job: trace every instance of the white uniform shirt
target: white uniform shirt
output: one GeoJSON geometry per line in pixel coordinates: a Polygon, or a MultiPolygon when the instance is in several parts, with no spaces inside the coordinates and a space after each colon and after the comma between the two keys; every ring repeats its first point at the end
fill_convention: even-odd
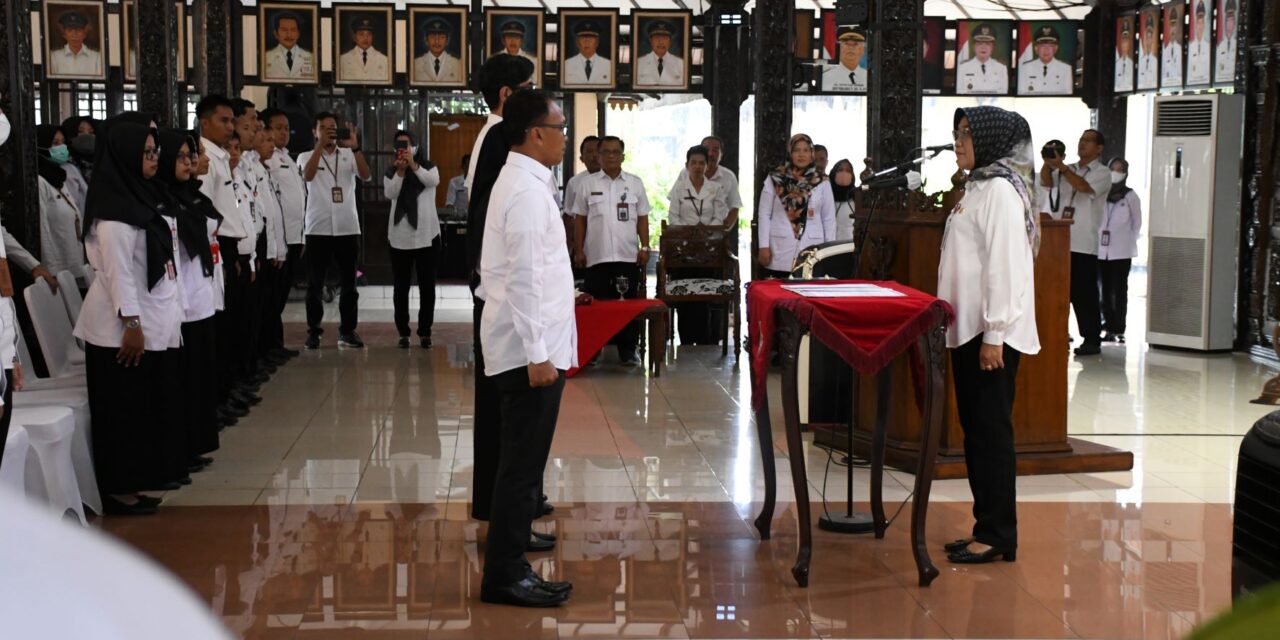
{"type": "Polygon", "coordinates": [[[388,81],[391,77],[388,65],[388,59],[386,55],[372,47],[363,50],[358,47],[354,47],[341,55],[339,61],[339,68],[340,76],[343,81],[388,81]]]}
{"type": "Polygon", "coordinates": [[[258,236],[265,230],[265,211],[270,188],[265,179],[266,171],[257,160],[257,152],[247,151],[242,153],[241,159],[233,173],[236,177],[235,185],[240,203],[240,211],[249,232],[247,237],[239,240],[237,244],[240,255],[247,255],[251,257],[251,268],[256,268],[255,262],[258,257],[266,258],[256,254],[258,236]]]}
{"type": "Polygon", "coordinates": [[[597,85],[608,86],[612,84],[611,61],[599,55],[594,55],[590,60],[590,76],[588,77],[586,68],[588,60],[580,53],[566,60],[563,80],[563,84],[582,85],[597,85]]]}
{"type": "Polygon", "coordinates": [[[1123,57],[1117,53],[1115,57],[1114,86],[1114,91],[1130,91],[1134,90],[1134,61],[1130,58],[1123,57]]]}
{"type": "Polygon", "coordinates": [[[8,140],[11,130],[11,124],[3,111],[0,111],[0,145],[2,145],[8,140]]]}
{"type": "Polygon", "coordinates": [[[432,246],[434,238],[440,236],[440,226],[438,214],[435,206],[437,186],[440,182],[439,171],[435,166],[429,170],[420,165],[414,174],[424,187],[417,198],[417,228],[411,226],[407,217],[402,218],[398,223],[395,219],[397,206],[396,201],[400,194],[405,178],[394,174],[383,179],[385,196],[392,202],[392,210],[388,225],[388,240],[391,247],[400,250],[410,250],[432,246]]]}
{"type": "Polygon", "coordinates": [[[811,213],[801,238],[796,238],[782,202],[775,192],[773,179],[770,175],[764,182],[759,209],[759,248],[771,250],[771,261],[767,269],[778,271],[791,271],[796,256],[802,249],[836,239],[835,207],[834,198],[829,180],[811,189],[809,207],[811,213]]]}
{"type": "Polygon", "coordinates": [[[414,60],[413,79],[417,82],[448,84],[458,84],[464,82],[460,60],[446,51],[442,52],[438,57],[429,51],[414,60]]]}
{"type": "Polygon", "coordinates": [[[675,183],[667,195],[669,203],[669,224],[685,226],[700,225],[711,225],[722,226],[727,218],[729,209],[726,202],[722,184],[705,179],[701,190],[695,189],[692,183],[687,177],[682,175],[675,183]]]}
{"type": "Polygon", "coordinates": [[[1024,354],[1031,355],[1039,352],[1040,348],[1035,318],[1034,257],[1026,231],[1022,201],[1014,187],[1003,177],[968,183],[963,197],[947,219],[938,271],[938,297],[951,304],[956,314],[955,322],[947,329],[947,347],[958,348],[982,333],[983,344],[996,345],[1006,344],[1024,354]]]}
{"type": "Polygon", "coordinates": [[[1188,45],[1188,51],[1187,84],[1207,84],[1211,82],[1211,59],[1212,51],[1207,38],[1197,38],[1188,45]]]}
{"type": "MultiPolygon", "coordinates": [[[[184,322],[194,322],[206,319],[224,308],[225,278],[218,251],[213,252],[214,260],[212,276],[205,276],[200,257],[189,253],[184,243],[179,242],[179,256],[182,267],[184,322]]],[[[216,220],[206,218],[206,233],[212,246],[216,245],[218,224],[216,220]]]]}
{"type": "MultiPolygon", "coordinates": [[[[17,329],[16,312],[12,298],[0,298],[0,380],[3,380],[3,369],[10,369],[17,360],[17,329]]],[[[7,254],[3,243],[0,243],[0,258],[7,258],[7,254]]],[[[0,233],[8,234],[0,225],[0,233]]],[[[0,398],[0,406],[3,406],[3,402],[0,398]]],[[[0,113],[0,119],[4,115],[0,113]]]]}
{"type": "Polygon", "coordinates": [[[284,219],[279,189],[272,178],[270,172],[255,152],[250,170],[257,189],[256,227],[260,233],[266,233],[267,255],[259,257],[268,260],[281,260],[287,258],[287,249],[284,219]]]}
{"type": "Polygon", "coordinates": [[[632,85],[639,86],[684,86],[684,64],[682,59],[669,51],[662,59],[662,70],[659,74],[658,65],[658,56],[652,51],[638,59],[635,67],[636,77],[632,85]]]}
{"type": "Polygon", "coordinates": [[[1152,89],[1157,88],[1159,79],[1159,60],[1156,55],[1143,53],[1139,57],[1137,73],[1137,89],[1152,89]]]}
{"type": "Polygon", "coordinates": [[[0,256],[7,257],[10,263],[15,264],[28,273],[41,264],[9,231],[0,227],[0,231],[3,235],[3,240],[4,252],[0,256]]]}
{"type": "Polygon", "coordinates": [[[1093,190],[1094,194],[1077,193],[1074,187],[1064,177],[1060,182],[1059,217],[1067,217],[1067,207],[1074,207],[1073,223],[1071,227],[1071,252],[1096,255],[1099,241],[1099,230],[1105,214],[1106,201],[1111,185],[1111,178],[1108,168],[1099,160],[1095,160],[1084,168],[1077,163],[1067,165],[1068,169],[1084,178],[1093,190]]]}
{"type": "Polygon", "coordinates": [[[235,179],[230,168],[230,155],[226,150],[207,139],[202,139],[202,144],[209,159],[209,172],[201,178],[201,192],[213,202],[215,209],[224,217],[218,234],[223,237],[240,239],[248,237],[249,230],[244,221],[246,217],[241,213],[235,187],[235,179]]]}
{"type": "Polygon", "coordinates": [[[975,56],[960,64],[957,70],[957,83],[956,90],[958,94],[1007,94],[1009,77],[1007,65],[992,58],[983,63],[975,56]]]}
{"type": "Polygon", "coordinates": [[[83,45],[78,53],[73,53],[68,45],[64,45],[62,48],[50,54],[50,71],[52,75],[69,76],[102,77],[104,73],[103,68],[103,59],[101,53],[83,45]]]}
{"type": "Polygon", "coordinates": [[[1236,43],[1235,34],[1229,34],[1223,38],[1216,47],[1214,81],[1218,83],[1234,82],[1234,73],[1236,58],[1236,43]]]}
{"type": "MultiPolygon", "coordinates": [[[[710,167],[706,177],[709,181],[717,183],[723,187],[722,192],[725,198],[726,204],[730,210],[739,209],[744,205],[741,198],[738,180],[732,171],[722,166],[718,166],[713,176],[710,172],[710,167]]],[[[687,179],[687,170],[683,168],[677,180],[687,179]]]]}
{"type": "Polygon", "coordinates": [[[447,207],[453,207],[456,214],[466,215],[469,207],[469,193],[466,184],[466,177],[462,175],[457,175],[450,180],[447,186],[446,201],[445,203],[447,207]]]}
{"type": "Polygon", "coordinates": [[[270,160],[264,163],[277,190],[284,219],[285,242],[290,245],[304,244],[303,231],[306,207],[306,189],[301,172],[301,168],[289,155],[286,149],[277,148],[270,160]]]}
{"type": "Polygon", "coordinates": [[[1030,61],[1022,63],[1018,72],[1019,76],[1018,95],[1070,95],[1073,90],[1073,81],[1074,71],[1072,66],[1055,58],[1047,64],[1043,63],[1038,57],[1030,61]]]}
{"type": "Polygon", "coordinates": [[[592,173],[585,169],[571,177],[566,185],[564,193],[562,210],[567,215],[574,215],[576,199],[579,191],[584,180],[601,172],[592,173]]]}
{"type": "Polygon", "coordinates": [[[860,66],[851,70],[843,65],[844,64],[825,64],[822,74],[822,90],[827,91],[852,92],[865,92],[867,88],[867,70],[860,66]]]}
{"type": "Polygon", "coordinates": [[[82,273],[85,262],[84,249],[80,237],[81,212],[65,189],[56,189],[42,177],[38,177],[38,186],[40,205],[41,254],[42,263],[53,275],[66,270],[79,277],[82,273]]]}
{"type": "Polygon", "coordinates": [[[68,163],[61,166],[66,174],[66,180],[63,188],[71,198],[81,212],[85,211],[88,185],[81,170],[74,164],[68,163]]]}
{"type": "Polygon", "coordinates": [[[855,211],[854,201],[850,199],[842,201],[836,201],[835,205],[836,235],[835,239],[844,241],[853,240],[855,227],[853,215],[855,211]]]}
{"type": "Polygon", "coordinates": [[[1141,201],[1135,191],[1130,190],[1122,199],[1114,203],[1108,201],[1099,239],[1098,260],[1114,260],[1131,259],[1137,256],[1137,245],[1142,225],[1141,201]]]}
{"type": "Polygon", "coordinates": [[[502,116],[490,113],[486,122],[480,131],[473,145],[466,179],[466,186],[468,190],[468,197],[470,198],[474,175],[480,154],[480,150],[487,134],[492,127],[502,122],[502,116]]]}
{"type": "MultiPolygon", "coordinates": [[[[154,287],[148,288],[146,231],[128,224],[109,220],[95,220],[86,236],[86,248],[89,261],[97,274],[86,296],[74,332],[75,336],[94,346],[120,348],[125,327],[122,317],[139,316],[147,351],[161,351],[179,347],[181,343],[181,326],[185,317],[181,279],[181,264],[174,259],[174,273],[162,275],[154,287]]],[[[176,246],[176,224],[172,218],[166,217],[176,246]]]]}
{"type": "Polygon", "coordinates": [[[286,50],[282,45],[278,45],[266,54],[265,79],[313,79],[318,75],[312,53],[295,45],[292,49],[286,50]],[[288,56],[292,52],[292,66],[290,66],[288,56]]]}
{"type": "Polygon", "coordinates": [[[644,185],[640,178],[624,171],[615,180],[602,171],[583,180],[575,197],[573,214],[587,218],[587,229],[584,247],[587,266],[611,262],[634,263],[638,257],[639,243],[636,218],[648,217],[650,206],[644,185]]]}
{"type": "MultiPolygon", "coordinates": [[[[341,236],[361,234],[356,204],[355,190],[358,174],[354,154],[351,149],[339,147],[334,154],[324,154],[311,181],[307,183],[308,192],[305,225],[305,235],[341,236]],[[342,191],[341,202],[334,202],[334,186],[340,187],[342,191]]],[[[298,156],[297,163],[305,167],[314,151],[306,151],[298,156]]]]}
{"type": "Polygon", "coordinates": [[[533,363],[551,362],[556,369],[565,370],[577,365],[577,340],[573,275],[566,246],[566,236],[555,201],[551,171],[528,156],[512,152],[495,183],[488,208],[479,267],[486,303],[481,320],[480,331],[486,374],[492,376],[533,363]]]}
{"type": "Polygon", "coordinates": [[[1161,66],[1161,87],[1174,87],[1179,86],[1183,83],[1182,52],[1181,43],[1174,43],[1170,46],[1168,42],[1162,51],[1161,66]]]}

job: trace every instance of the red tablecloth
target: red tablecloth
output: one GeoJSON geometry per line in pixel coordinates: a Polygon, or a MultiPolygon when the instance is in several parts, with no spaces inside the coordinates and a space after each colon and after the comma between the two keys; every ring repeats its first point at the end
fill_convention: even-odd
{"type": "MultiPolygon", "coordinates": [[[[939,322],[949,325],[954,320],[954,312],[948,303],[935,297],[895,282],[879,281],[872,283],[902,293],[901,297],[807,298],[781,288],[788,281],[764,280],[749,283],[747,296],[749,337],[751,345],[751,365],[754,369],[753,406],[759,409],[759,399],[764,397],[768,365],[773,348],[775,307],[786,308],[808,327],[812,336],[831,349],[858,372],[868,375],[877,372],[939,322]]],[[[803,281],[806,285],[845,284],[864,281],[803,281]]]]}
{"type": "Polygon", "coordinates": [[[652,299],[635,299],[602,301],[597,299],[588,305],[579,305],[575,307],[578,336],[578,360],[581,367],[568,370],[565,377],[572,377],[620,331],[633,321],[642,313],[651,307],[664,306],[662,300],[652,299]]]}

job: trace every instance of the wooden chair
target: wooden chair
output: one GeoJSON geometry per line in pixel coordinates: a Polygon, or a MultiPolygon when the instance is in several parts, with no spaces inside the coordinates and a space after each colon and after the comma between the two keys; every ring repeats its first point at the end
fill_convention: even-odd
{"type": "MultiPolygon", "coordinates": [[[[740,282],[737,259],[732,244],[733,233],[720,226],[670,226],[664,221],[662,225],[657,272],[657,297],[674,310],[674,304],[696,302],[725,305],[726,311],[722,324],[722,356],[728,354],[729,346],[740,343],[740,282]],[[668,270],[699,269],[714,273],[708,277],[669,277],[668,270]],[[733,342],[729,340],[730,314],[733,326],[733,342]]],[[[669,337],[674,341],[674,322],[669,337]]],[[[735,359],[739,351],[735,348],[735,359]]]]}

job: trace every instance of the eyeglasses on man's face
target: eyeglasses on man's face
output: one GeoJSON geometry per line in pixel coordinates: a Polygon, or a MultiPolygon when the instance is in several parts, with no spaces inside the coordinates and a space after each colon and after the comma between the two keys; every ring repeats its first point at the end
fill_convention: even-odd
{"type": "Polygon", "coordinates": [[[567,134],[568,124],[566,123],[561,123],[559,124],[542,124],[532,125],[531,129],[532,128],[537,128],[552,129],[557,130],[563,134],[567,134]]]}

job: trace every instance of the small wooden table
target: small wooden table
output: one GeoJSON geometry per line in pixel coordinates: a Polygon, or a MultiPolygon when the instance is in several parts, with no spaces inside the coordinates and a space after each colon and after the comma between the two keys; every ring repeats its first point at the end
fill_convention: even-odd
{"type": "Polygon", "coordinates": [[[575,311],[578,334],[578,353],[580,366],[567,372],[566,377],[574,377],[596,353],[605,347],[618,332],[637,319],[646,321],[648,328],[648,343],[652,351],[649,355],[648,369],[653,377],[660,377],[661,367],[665,360],[668,329],[669,308],[662,300],[639,298],[622,300],[594,300],[589,304],[576,306],[575,311]]]}

